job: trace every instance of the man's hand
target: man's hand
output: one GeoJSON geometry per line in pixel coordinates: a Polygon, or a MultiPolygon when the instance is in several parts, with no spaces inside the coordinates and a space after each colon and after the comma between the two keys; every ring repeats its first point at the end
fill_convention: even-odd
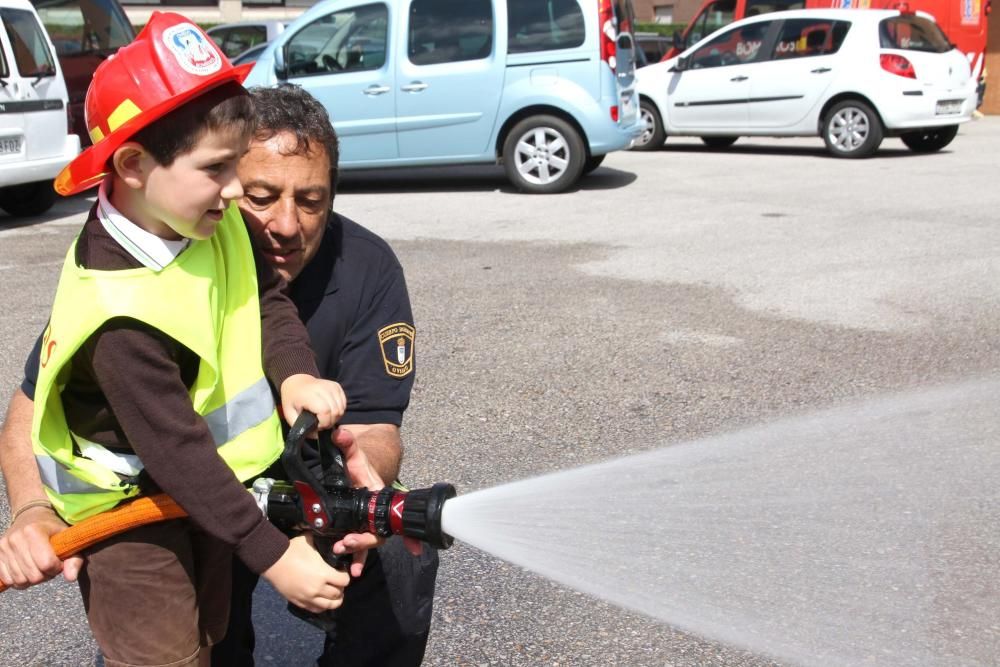
{"type": "Polygon", "coordinates": [[[320,379],[304,374],[297,374],[288,377],[281,384],[280,391],[283,415],[288,424],[293,424],[304,409],[317,415],[319,429],[332,429],[346,411],[346,397],[340,385],[334,381],[320,379]]]}
{"type": "Polygon", "coordinates": [[[311,535],[302,535],[292,539],[288,548],[278,561],[262,574],[272,584],[279,593],[292,603],[313,613],[317,613],[338,608],[343,602],[343,589],[348,585],[350,578],[347,573],[340,572],[330,567],[311,544],[311,535]]]}
{"type": "Polygon", "coordinates": [[[60,562],[49,542],[51,536],[68,527],[51,509],[39,507],[24,511],[0,538],[0,579],[5,585],[18,589],[24,589],[48,580],[61,573],[67,581],[76,581],[83,563],[82,556],[74,556],[60,562]]]}
{"type": "MultiPolygon", "coordinates": [[[[334,433],[333,442],[342,452],[346,471],[354,487],[366,487],[371,491],[377,491],[387,486],[373,467],[351,431],[346,428],[340,428],[334,433]]],[[[349,553],[355,555],[349,573],[354,577],[361,576],[368,551],[384,543],[384,539],[370,533],[350,533],[333,545],[333,552],[338,555],[349,553]]],[[[403,537],[407,549],[416,556],[420,554],[422,546],[419,541],[403,537]]]]}

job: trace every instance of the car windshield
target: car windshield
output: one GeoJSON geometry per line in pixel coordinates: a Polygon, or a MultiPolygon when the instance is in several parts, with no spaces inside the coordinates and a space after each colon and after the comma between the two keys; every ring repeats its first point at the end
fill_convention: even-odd
{"type": "Polygon", "coordinates": [[[930,19],[914,15],[902,15],[881,21],[879,30],[880,38],[880,44],[881,48],[909,50],[936,53],[944,53],[950,51],[954,47],[944,33],[936,23],[930,19]]]}
{"type": "Polygon", "coordinates": [[[32,0],[60,57],[111,53],[128,43],[134,38],[134,30],[117,4],[111,0],[32,0]]]}
{"type": "Polygon", "coordinates": [[[51,76],[55,74],[54,60],[47,44],[41,27],[31,11],[8,8],[0,8],[0,15],[10,42],[17,70],[24,77],[32,77],[51,76]]]}

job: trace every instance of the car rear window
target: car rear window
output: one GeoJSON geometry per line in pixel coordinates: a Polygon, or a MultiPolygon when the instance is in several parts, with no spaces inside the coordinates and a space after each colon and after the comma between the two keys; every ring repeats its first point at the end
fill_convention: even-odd
{"type": "Polygon", "coordinates": [[[110,0],[32,0],[59,56],[109,55],[134,39],[134,31],[118,5],[110,0]]]}
{"type": "Polygon", "coordinates": [[[577,47],[583,44],[585,38],[584,17],[577,0],[508,0],[508,53],[512,54],[536,51],[543,51],[577,47]]]}
{"type": "Polygon", "coordinates": [[[267,41],[267,30],[265,26],[261,25],[259,26],[243,26],[230,30],[225,37],[223,45],[221,47],[227,57],[232,58],[242,53],[253,46],[267,41]]]}
{"type": "Polygon", "coordinates": [[[781,31],[772,53],[772,59],[778,60],[825,55],[836,53],[842,45],[851,24],[846,21],[838,21],[827,19],[794,19],[784,21],[781,31]]]}
{"type": "Polygon", "coordinates": [[[932,20],[917,15],[901,15],[880,21],[879,31],[881,48],[885,48],[928,52],[935,53],[945,53],[954,48],[939,26],[932,20]]]}
{"type": "Polygon", "coordinates": [[[33,13],[28,11],[9,8],[0,8],[0,15],[11,45],[16,66],[21,76],[27,77],[50,76],[55,74],[55,68],[53,58],[46,43],[43,31],[33,13]]]}

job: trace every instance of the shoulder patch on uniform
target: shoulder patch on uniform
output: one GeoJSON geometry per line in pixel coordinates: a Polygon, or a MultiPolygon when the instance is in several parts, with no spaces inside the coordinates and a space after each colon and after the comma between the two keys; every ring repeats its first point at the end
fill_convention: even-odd
{"type": "Polygon", "coordinates": [[[395,378],[403,378],[412,373],[414,367],[413,362],[414,354],[415,328],[406,323],[400,322],[385,327],[379,330],[377,334],[387,374],[395,378]]]}

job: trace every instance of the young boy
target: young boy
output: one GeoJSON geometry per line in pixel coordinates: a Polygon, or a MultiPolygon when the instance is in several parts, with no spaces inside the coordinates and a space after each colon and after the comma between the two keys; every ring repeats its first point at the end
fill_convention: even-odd
{"type": "Polygon", "coordinates": [[[302,537],[289,540],[266,520],[241,482],[262,472],[281,455],[281,429],[268,381],[280,391],[283,414],[290,422],[305,408],[319,415],[321,427],[331,428],[344,411],[346,401],[338,384],[320,380],[306,334],[291,303],[281,294],[284,284],[267,262],[256,258],[234,200],[243,196],[235,167],[248,146],[255,122],[251,100],[240,84],[248,69],[233,66],[201,30],[177,14],[155,13],[137,39],[98,67],[86,97],[86,115],[94,145],[72,162],[56,180],[56,189],[66,196],[100,184],[98,202],[66,258],[42,347],[32,436],[48,501],[70,524],[110,508],[128,498],[159,489],[173,497],[191,517],[132,530],[86,551],[80,586],[90,626],[109,666],[208,664],[209,647],[224,635],[228,613],[231,553],[269,580],[287,599],[313,612],[338,607],[348,576],[329,567],[302,537]]]}

